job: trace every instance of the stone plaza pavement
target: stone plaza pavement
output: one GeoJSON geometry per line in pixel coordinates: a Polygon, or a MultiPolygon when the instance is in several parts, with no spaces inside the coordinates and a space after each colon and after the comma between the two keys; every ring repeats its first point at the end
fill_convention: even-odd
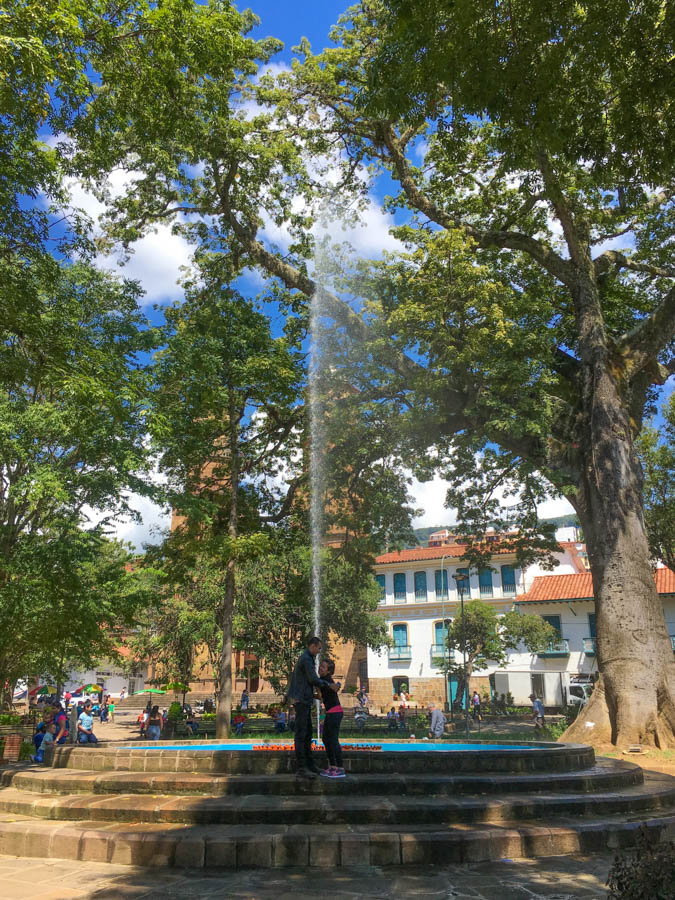
{"type": "Polygon", "coordinates": [[[52,859],[44,860],[0,856],[0,899],[5,900],[123,900],[127,898],[155,900],[194,900],[222,898],[240,898],[244,900],[296,900],[321,896],[334,900],[358,900],[362,898],[438,900],[606,900],[605,880],[614,857],[609,854],[598,854],[591,857],[578,855],[491,862],[459,866],[310,869],[219,871],[153,869],[52,859]]]}

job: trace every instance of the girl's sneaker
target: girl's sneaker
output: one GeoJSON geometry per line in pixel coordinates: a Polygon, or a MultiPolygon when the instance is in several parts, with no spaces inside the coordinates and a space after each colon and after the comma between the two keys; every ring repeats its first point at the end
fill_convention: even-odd
{"type": "Polygon", "coordinates": [[[320,775],[326,777],[333,777],[333,767],[329,766],[329,767],[325,769],[320,771],[320,775]]]}
{"type": "Polygon", "coordinates": [[[332,773],[331,777],[340,778],[345,778],[345,772],[344,768],[338,767],[332,767],[332,773]]]}

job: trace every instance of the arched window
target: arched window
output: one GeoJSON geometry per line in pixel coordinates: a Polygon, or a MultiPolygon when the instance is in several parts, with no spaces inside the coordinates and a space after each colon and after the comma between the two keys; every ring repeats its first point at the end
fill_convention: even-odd
{"type": "Polygon", "coordinates": [[[420,572],[415,572],[414,575],[415,601],[427,601],[427,577],[426,572],[422,571],[420,572]]]}
{"type": "Polygon", "coordinates": [[[395,623],[392,628],[392,635],[395,646],[406,646],[408,643],[408,627],[406,623],[395,623]]]}
{"type": "Polygon", "coordinates": [[[408,641],[408,627],[407,623],[393,623],[392,628],[393,645],[389,649],[389,662],[410,662],[411,658],[411,648],[408,641]]]}
{"type": "Polygon", "coordinates": [[[434,643],[438,645],[444,644],[447,634],[448,628],[451,623],[452,619],[446,619],[442,621],[438,621],[434,623],[434,643]]]}
{"type": "Polygon", "coordinates": [[[406,583],[406,577],[405,573],[396,573],[393,580],[394,586],[394,601],[405,602],[407,598],[406,583]]]}

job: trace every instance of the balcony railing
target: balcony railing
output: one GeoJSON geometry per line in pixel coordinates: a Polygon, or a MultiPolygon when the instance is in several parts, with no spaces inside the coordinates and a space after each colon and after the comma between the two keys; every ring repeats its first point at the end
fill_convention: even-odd
{"type": "Polygon", "coordinates": [[[596,638],[583,638],[583,651],[585,655],[590,656],[596,656],[596,638]]]}
{"type": "Polygon", "coordinates": [[[480,595],[483,597],[493,597],[493,587],[490,583],[489,585],[485,584],[482,584],[479,586],[480,590],[480,595]]]}
{"type": "Polygon", "coordinates": [[[558,641],[550,642],[547,648],[538,651],[538,656],[543,657],[560,657],[569,656],[569,643],[567,639],[561,639],[558,641]]]}
{"type": "Polygon", "coordinates": [[[505,596],[515,596],[516,592],[516,587],[515,583],[502,583],[502,594],[505,596]]]}
{"type": "Polygon", "coordinates": [[[415,590],[415,598],[416,602],[427,602],[427,589],[421,590],[415,590]]]}
{"type": "Polygon", "coordinates": [[[674,653],[675,651],[675,635],[671,635],[671,643],[674,653]]]}
{"type": "Polygon", "coordinates": [[[410,661],[412,654],[410,645],[396,645],[389,648],[389,653],[388,657],[390,662],[410,661]]]}
{"type": "Polygon", "coordinates": [[[438,643],[431,644],[431,659],[432,665],[439,666],[445,661],[449,661],[454,659],[454,651],[449,649],[446,644],[438,643]]]}
{"type": "Polygon", "coordinates": [[[394,603],[405,603],[407,599],[407,593],[404,591],[394,591],[394,603]]]}

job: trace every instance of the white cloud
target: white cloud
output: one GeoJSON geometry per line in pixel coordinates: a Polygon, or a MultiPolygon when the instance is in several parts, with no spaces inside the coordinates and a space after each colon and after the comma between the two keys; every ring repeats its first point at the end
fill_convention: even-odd
{"type": "Polygon", "coordinates": [[[419,528],[456,524],[456,511],[448,509],[445,505],[446,492],[449,486],[440,476],[436,476],[430,481],[423,483],[414,478],[409,489],[414,499],[413,506],[423,510],[421,515],[413,519],[413,528],[419,528]]]}
{"type": "Polygon", "coordinates": [[[130,506],[141,515],[141,522],[127,519],[120,519],[113,523],[111,527],[112,536],[119,540],[131,543],[137,552],[142,552],[145,544],[159,544],[171,525],[171,513],[148,498],[133,494],[129,498],[130,506]]]}
{"type": "MultiPolygon", "coordinates": [[[[413,507],[424,510],[419,516],[413,519],[413,527],[418,528],[437,526],[453,526],[457,520],[456,510],[445,506],[446,495],[449,484],[439,476],[435,476],[431,481],[422,483],[414,478],[409,489],[414,498],[413,507]]],[[[539,518],[551,518],[566,515],[574,515],[574,509],[567,500],[560,498],[550,498],[537,506],[539,518]]]]}
{"type": "MultiPolygon", "coordinates": [[[[133,253],[125,264],[115,254],[99,255],[96,259],[96,265],[124,277],[138,280],[145,292],[144,304],[149,304],[182,296],[183,292],[177,283],[182,268],[190,264],[192,248],[181,236],[173,234],[169,225],[160,225],[133,245],[133,253]]],[[[71,181],[69,186],[72,207],[84,210],[97,224],[106,207],[77,181],[71,181]]],[[[109,186],[113,197],[121,195],[129,184],[139,177],[137,173],[117,170],[110,175],[109,186]]]]}

